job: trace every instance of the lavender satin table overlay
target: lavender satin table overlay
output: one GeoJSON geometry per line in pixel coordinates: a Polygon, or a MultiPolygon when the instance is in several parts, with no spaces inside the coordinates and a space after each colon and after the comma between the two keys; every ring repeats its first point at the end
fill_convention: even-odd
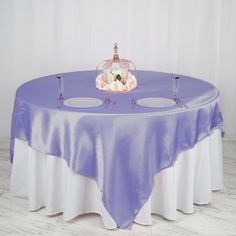
{"type": "Polygon", "coordinates": [[[172,74],[147,71],[136,71],[138,86],[135,90],[127,93],[106,93],[95,88],[95,71],[64,73],[64,98],[81,97],[91,97],[103,100],[109,98],[111,102],[108,106],[104,105],[96,107],[81,109],[64,106],[59,110],[57,100],[58,96],[56,76],[52,75],[33,80],[24,84],[17,90],[12,118],[11,141],[10,155],[12,163],[14,151],[14,141],[16,137],[27,141],[30,146],[42,152],[64,158],[71,169],[76,172],[94,179],[101,190],[102,198],[105,207],[120,228],[131,228],[135,217],[150,195],[153,187],[153,176],[162,169],[172,166],[180,152],[191,148],[200,140],[210,134],[214,128],[219,128],[223,131],[223,121],[221,109],[219,103],[219,92],[214,86],[206,82],[181,75],[179,97],[187,108],[176,105],[158,108],[147,108],[132,103],[133,100],[148,97],[172,98],[172,74]],[[98,148],[102,148],[102,158],[98,148]]]}

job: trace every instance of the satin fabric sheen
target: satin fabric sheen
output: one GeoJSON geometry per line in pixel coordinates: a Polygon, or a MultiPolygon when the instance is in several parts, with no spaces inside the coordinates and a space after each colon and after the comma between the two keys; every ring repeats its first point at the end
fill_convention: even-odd
{"type": "Polygon", "coordinates": [[[55,75],[45,77],[30,81],[24,84],[17,90],[12,118],[10,157],[13,162],[14,141],[16,137],[27,141],[30,146],[42,152],[64,158],[71,169],[77,173],[87,176],[95,180],[100,188],[104,205],[116,223],[119,228],[131,228],[135,217],[150,195],[153,187],[153,178],[156,173],[163,169],[173,165],[178,154],[183,151],[192,148],[197,142],[211,133],[214,128],[221,128],[223,133],[223,119],[219,101],[219,93],[214,86],[206,82],[181,75],[179,97],[188,108],[182,108],[177,105],[163,108],[147,108],[132,104],[132,99],[152,97],[172,98],[172,74],[146,71],[136,71],[135,75],[139,86],[133,91],[126,93],[106,93],[95,88],[95,71],[66,73],[64,76],[65,98],[78,97],[94,97],[104,100],[108,98],[113,102],[108,106],[101,106],[94,108],[77,109],[64,106],[59,110],[58,103],[57,79],[55,75]]]}

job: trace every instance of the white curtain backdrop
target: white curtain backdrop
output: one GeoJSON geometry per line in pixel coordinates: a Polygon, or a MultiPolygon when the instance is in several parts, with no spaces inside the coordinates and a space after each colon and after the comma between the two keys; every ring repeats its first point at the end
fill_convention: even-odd
{"type": "Polygon", "coordinates": [[[0,113],[1,117],[0,128],[0,138],[9,138],[11,117],[15,93],[18,86],[27,81],[44,75],[72,71],[95,69],[96,65],[103,59],[112,58],[114,41],[118,43],[121,57],[128,58],[135,62],[138,69],[161,71],[188,75],[200,78],[213,84],[220,90],[226,130],[226,139],[236,140],[236,17],[236,0],[230,0],[100,0],[96,1],[88,0],[0,0],[0,113]]]}

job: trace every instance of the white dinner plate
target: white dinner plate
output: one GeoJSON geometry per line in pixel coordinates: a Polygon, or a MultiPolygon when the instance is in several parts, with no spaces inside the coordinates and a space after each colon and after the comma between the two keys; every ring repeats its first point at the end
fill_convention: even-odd
{"type": "Polygon", "coordinates": [[[99,99],[95,98],[83,97],[76,97],[74,98],[70,98],[65,100],[63,104],[66,106],[77,108],[90,108],[99,106],[103,104],[103,101],[99,99]]]}
{"type": "Polygon", "coordinates": [[[141,106],[153,108],[158,108],[167,107],[175,105],[175,101],[171,99],[162,98],[156,97],[151,97],[147,98],[143,98],[136,101],[136,105],[137,104],[141,106]]]}

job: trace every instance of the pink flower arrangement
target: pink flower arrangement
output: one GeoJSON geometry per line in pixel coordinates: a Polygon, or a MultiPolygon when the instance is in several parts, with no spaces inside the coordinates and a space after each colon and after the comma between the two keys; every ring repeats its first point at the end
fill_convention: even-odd
{"type": "Polygon", "coordinates": [[[136,88],[137,84],[137,82],[135,76],[131,74],[131,73],[127,71],[125,72],[120,71],[116,71],[110,70],[112,71],[105,71],[99,74],[96,78],[96,86],[98,89],[110,92],[127,92],[132,90],[136,88]]]}

